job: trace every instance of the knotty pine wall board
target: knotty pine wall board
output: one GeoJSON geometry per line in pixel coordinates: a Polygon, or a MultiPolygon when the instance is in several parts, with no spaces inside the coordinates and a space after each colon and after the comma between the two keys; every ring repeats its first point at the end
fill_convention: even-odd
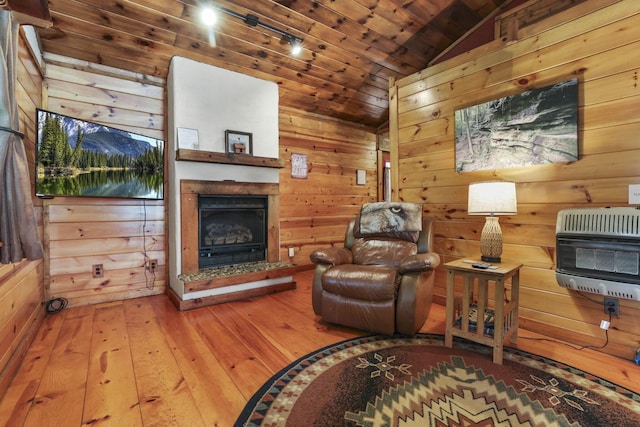
{"type": "MultiPolygon", "coordinates": [[[[638,171],[640,122],[640,91],[636,83],[640,65],[640,4],[623,0],[603,7],[595,0],[590,0],[553,17],[549,23],[539,22],[519,32],[513,41],[498,40],[428,68],[395,83],[390,92],[398,94],[397,108],[390,119],[398,156],[397,195],[402,200],[424,203],[426,212],[435,217],[435,246],[443,261],[480,257],[479,236],[484,223],[483,218],[466,215],[468,183],[487,180],[511,180],[516,182],[519,214],[500,217],[504,243],[502,259],[525,264],[521,272],[520,326],[580,345],[603,345],[605,338],[599,324],[604,317],[601,295],[587,294],[593,301],[559,286],[555,279],[555,224],[558,210],[574,207],[626,206],[628,201],[628,185],[640,183],[638,171]],[[456,173],[453,126],[455,110],[568,79],[579,78],[579,160],[575,162],[462,173],[456,173]]],[[[608,344],[603,351],[632,360],[640,343],[640,302],[620,299],[621,316],[612,318],[608,344]]],[[[436,273],[435,300],[444,303],[446,275],[442,266],[436,273]]]]}
{"type": "MultiPolygon", "coordinates": [[[[45,284],[47,296],[68,298],[69,306],[84,305],[163,293],[166,289],[166,229],[165,224],[166,200],[148,200],[68,197],[58,197],[44,201],[46,255],[48,264],[48,279],[45,284]],[[159,267],[155,274],[145,268],[149,259],[156,259],[159,267]],[[93,265],[102,265],[104,277],[93,277],[93,265]]],[[[80,64],[54,55],[46,65],[46,82],[48,89],[45,109],[155,138],[165,139],[165,115],[164,80],[140,82],[137,76],[114,69],[105,74],[93,70],[91,64],[80,64]]]]}
{"type": "Polygon", "coordinates": [[[70,306],[124,299],[165,292],[166,280],[165,266],[166,262],[165,250],[164,201],[121,200],[117,199],[56,198],[45,201],[46,229],[49,233],[47,253],[50,267],[50,278],[47,290],[51,296],[68,298],[70,306]],[[157,259],[158,269],[154,274],[145,268],[148,259],[157,259]],[[96,263],[103,266],[103,277],[93,277],[93,267],[96,263]]]}
{"type": "Polygon", "coordinates": [[[311,268],[309,256],[314,249],[343,244],[345,231],[349,220],[356,215],[362,203],[377,201],[377,152],[375,129],[318,115],[281,107],[279,128],[280,136],[280,157],[287,163],[280,173],[280,259],[311,268]],[[308,179],[291,178],[291,153],[307,155],[308,169],[308,179]],[[366,171],[366,185],[356,185],[356,172],[359,168],[366,171]],[[287,256],[289,247],[294,247],[294,257],[287,256]]]}
{"type": "MultiPolygon", "coordinates": [[[[362,204],[377,199],[377,157],[375,129],[293,109],[280,108],[280,156],[286,163],[280,174],[280,259],[306,268],[310,267],[309,255],[315,248],[343,242],[346,225],[362,204]],[[305,180],[291,178],[290,153],[307,154],[310,177],[305,180]],[[357,169],[366,170],[367,182],[365,186],[355,184],[357,169]],[[288,257],[288,247],[295,247],[295,257],[288,257]]],[[[143,218],[141,202],[104,199],[57,198],[47,203],[47,232],[49,248],[50,280],[48,292],[70,298],[70,304],[77,305],[138,296],[142,294],[160,292],[165,283],[165,233],[164,220],[166,201],[146,202],[145,238],[141,237],[143,218]],[[145,239],[149,258],[158,259],[159,267],[154,290],[147,290],[148,279],[144,274],[142,249],[145,239]],[[94,264],[104,264],[105,278],[92,278],[91,269],[94,264]]],[[[48,104],[50,110],[104,123],[117,128],[163,137],[164,119],[164,88],[124,78],[113,69],[109,75],[99,73],[89,64],[65,64],[62,58],[56,56],[54,63],[47,64],[48,104]],[[116,112],[105,117],[105,111],[116,112]]]]}

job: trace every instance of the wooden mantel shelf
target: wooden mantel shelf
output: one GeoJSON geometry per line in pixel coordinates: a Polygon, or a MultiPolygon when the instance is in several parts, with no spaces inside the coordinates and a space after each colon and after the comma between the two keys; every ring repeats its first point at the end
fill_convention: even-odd
{"type": "Polygon", "coordinates": [[[275,168],[285,168],[285,163],[283,160],[275,158],[260,157],[247,154],[234,154],[214,152],[198,150],[184,149],[178,149],[176,153],[176,160],[215,163],[229,164],[251,166],[275,168]]]}

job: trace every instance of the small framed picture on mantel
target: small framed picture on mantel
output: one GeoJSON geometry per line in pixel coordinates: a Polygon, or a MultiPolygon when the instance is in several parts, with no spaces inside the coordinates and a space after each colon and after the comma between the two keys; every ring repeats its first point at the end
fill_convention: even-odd
{"type": "Polygon", "coordinates": [[[225,136],[226,154],[241,154],[252,155],[252,133],[230,130],[225,130],[225,136]]]}

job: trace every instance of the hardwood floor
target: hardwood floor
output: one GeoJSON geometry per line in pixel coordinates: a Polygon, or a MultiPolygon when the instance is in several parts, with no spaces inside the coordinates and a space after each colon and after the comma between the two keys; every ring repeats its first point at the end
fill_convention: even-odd
{"type": "MultiPolygon", "coordinates": [[[[320,347],[364,333],[322,323],[313,315],[310,296],[311,270],[295,274],[297,290],[179,313],[164,295],[69,309],[47,317],[12,384],[0,404],[0,425],[13,426],[213,426],[232,426],[247,401],[264,382],[288,363],[320,347]]],[[[562,344],[529,339],[545,338],[521,329],[517,347],[561,361],[640,392],[640,368],[630,361],[620,359],[592,350],[577,350],[562,344]]],[[[422,332],[444,333],[444,307],[435,304],[422,332]]]]}

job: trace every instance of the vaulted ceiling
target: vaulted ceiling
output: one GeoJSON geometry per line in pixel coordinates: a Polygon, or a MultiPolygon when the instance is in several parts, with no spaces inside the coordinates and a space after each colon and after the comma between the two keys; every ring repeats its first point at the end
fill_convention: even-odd
{"type": "MultiPolygon", "coordinates": [[[[304,39],[302,54],[291,56],[289,47],[278,34],[228,14],[221,14],[215,29],[215,46],[208,28],[201,23],[199,9],[206,0],[48,0],[48,7],[53,26],[38,31],[43,51],[163,78],[167,76],[170,59],[176,55],[279,83],[280,104],[375,127],[387,122],[389,79],[403,77],[421,70],[475,26],[511,0],[254,0],[214,1],[217,5],[241,16],[254,15],[263,23],[304,39]]],[[[46,6],[46,0],[9,0],[10,5],[20,3],[46,6]]]]}

